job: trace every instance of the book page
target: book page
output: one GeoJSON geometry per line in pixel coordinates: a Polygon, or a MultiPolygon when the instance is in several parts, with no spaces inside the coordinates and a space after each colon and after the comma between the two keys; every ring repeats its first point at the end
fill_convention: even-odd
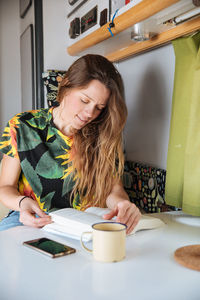
{"type": "MultiPolygon", "coordinates": [[[[78,229],[76,229],[73,227],[60,225],[56,223],[50,223],[52,224],[48,224],[42,228],[44,230],[54,234],[58,234],[63,236],[80,240],[81,234],[84,232],[92,232],[92,229],[90,225],[85,225],[85,226],[78,229]]],[[[86,242],[91,240],[92,238],[92,234],[85,234],[82,240],[86,242]]]]}
{"type": "Polygon", "coordinates": [[[138,231],[143,230],[158,228],[163,226],[166,224],[163,221],[158,218],[152,216],[142,215],[141,218],[136,226],[130,234],[133,234],[138,231]]]}
{"type": "MultiPolygon", "coordinates": [[[[66,209],[62,209],[55,211],[51,212],[49,215],[51,216],[53,223],[47,225],[43,227],[43,229],[49,232],[67,236],[80,239],[82,232],[88,231],[92,231],[92,227],[90,226],[94,224],[95,223],[102,222],[106,221],[100,216],[104,214],[101,208],[94,208],[95,210],[90,210],[93,211],[92,213],[89,212],[79,211],[75,209],[71,208],[64,208],[66,209]],[[94,211],[96,212],[98,210],[99,214],[97,215],[94,211]]],[[[90,240],[92,236],[84,236],[85,240],[90,240]]],[[[105,213],[109,213],[109,210],[106,210],[105,213]]],[[[112,220],[108,220],[108,222],[112,222],[112,220]]]]}
{"type": "Polygon", "coordinates": [[[73,224],[73,226],[77,226],[77,227],[84,224],[92,225],[92,224],[100,222],[103,222],[104,220],[101,216],[91,213],[77,210],[72,208],[64,208],[66,209],[61,209],[50,213],[51,216],[53,221],[61,225],[64,224],[73,224]]]}
{"type": "Polygon", "coordinates": [[[90,207],[86,209],[85,212],[96,215],[97,216],[101,216],[102,218],[104,214],[107,214],[111,212],[112,211],[108,208],[92,207],[90,207]]]}

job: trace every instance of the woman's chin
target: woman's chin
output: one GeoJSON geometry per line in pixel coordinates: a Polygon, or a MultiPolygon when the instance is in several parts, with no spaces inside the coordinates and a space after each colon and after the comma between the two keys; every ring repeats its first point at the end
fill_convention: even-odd
{"type": "Polygon", "coordinates": [[[72,126],[75,130],[79,130],[86,126],[88,123],[89,122],[77,122],[72,125],[72,126]]]}

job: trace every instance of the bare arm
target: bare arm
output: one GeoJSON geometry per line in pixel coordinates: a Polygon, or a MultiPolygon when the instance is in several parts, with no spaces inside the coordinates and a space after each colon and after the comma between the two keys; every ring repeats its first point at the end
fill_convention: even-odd
{"type": "Polygon", "coordinates": [[[21,170],[20,163],[18,159],[17,158],[13,158],[6,155],[4,155],[1,163],[0,184],[0,201],[6,206],[11,209],[15,210],[19,210],[19,201],[22,197],[18,191],[17,189],[19,177],[21,170]]]}
{"type": "Polygon", "coordinates": [[[4,155],[2,161],[1,171],[0,176],[0,201],[7,207],[13,210],[20,211],[20,221],[25,225],[36,227],[41,227],[49,223],[50,223],[50,219],[39,207],[38,203],[34,200],[30,198],[25,198],[21,203],[19,208],[19,202],[23,195],[20,194],[18,190],[18,182],[21,171],[20,161],[16,158],[14,158],[4,155]],[[36,214],[41,218],[36,218],[35,215],[36,214]]]}
{"type": "Polygon", "coordinates": [[[106,219],[110,219],[114,217],[114,216],[118,216],[117,217],[116,221],[119,222],[123,223],[127,225],[127,233],[130,233],[134,228],[137,224],[141,216],[141,214],[139,210],[135,205],[136,204],[131,203],[127,194],[125,191],[121,182],[113,182],[113,187],[111,192],[107,198],[106,203],[108,207],[112,210],[111,213],[104,215],[105,220],[106,219]]]}

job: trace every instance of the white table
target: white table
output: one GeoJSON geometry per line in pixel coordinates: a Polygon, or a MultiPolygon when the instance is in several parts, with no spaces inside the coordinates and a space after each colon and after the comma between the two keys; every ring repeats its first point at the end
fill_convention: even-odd
{"type": "Polygon", "coordinates": [[[57,236],[45,233],[42,230],[30,228],[25,226],[13,228],[0,233],[0,300],[69,300],[99,300],[135,300],[200,300],[200,272],[185,268],[177,263],[173,258],[173,254],[176,249],[182,246],[193,244],[200,244],[200,218],[191,217],[178,212],[154,214],[165,221],[166,225],[163,228],[139,232],[134,236],[127,237],[127,254],[125,260],[117,263],[101,263],[93,261],[92,256],[81,249],[78,241],[57,236]],[[52,259],[45,256],[22,245],[23,241],[36,238],[45,236],[67,244],[76,248],[77,252],[68,256],[52,259]]]}

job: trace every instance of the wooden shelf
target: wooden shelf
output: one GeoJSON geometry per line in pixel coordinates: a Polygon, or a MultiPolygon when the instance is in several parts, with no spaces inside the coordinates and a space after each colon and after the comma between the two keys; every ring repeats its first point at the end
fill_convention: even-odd
{"type": "MultiPolygon", "coordinates": [[[[114,35],[115,35],[137,23],[146,19],[166,8],[173,4],[177,3],[180,0],[144,0],[124,13],[114,19],[115,27],[111,29],[114,35]]],[[[84,50],[97,44],[98,43],[111,37],[110,33],[108,30],[109,23],[108,23],[98,29],[87,36],[76,42],[72,45],[67,48],[68,54],[73,56],[78,54],[84,50]]]]}
{"type": "MultiPolygon", "coordinates": [[[[130,45],[106,55],[108,59],[114,62],[128,57],[148,50],[162,45],[169,42],[174,39],[179,37],[193,32],[200,29],[200,17],[198,17],[186,22],[166,31],[159,34],[155,37],[147,41],[138,43],[130,41],[130,45]]],[[[116,17],[114,21],[115,25],[112,29],[114,36],[123,31],[127,29],[137,23],[147,19],[166,8],[180,1],[178,0],[143,0],[138,4],[131,8],[127,11],[117,17],[116,17]]],[[[110,33],[108,30],[109,23],[108,23],[98,29],[75,43],[67,48],[68,54],[74,56],[79,54],[86,49],[95,45],[111,37],[110,33]]]]}
{"type": "Polygon", "coordinates": [[[119,61],[128,57],[132,55],[135,55],[139,53],[144,52],[150,49],[161,46],[177,38],[185,35],[190,34],[198,30],[200,30],[200,17],[191,20],[177,26],[158,35],[151,39],[147,41],[135,43],[133,43],[125,48],[121,49],[118,50],[107,55],[106,56],[111,62],[119,61]]]}

